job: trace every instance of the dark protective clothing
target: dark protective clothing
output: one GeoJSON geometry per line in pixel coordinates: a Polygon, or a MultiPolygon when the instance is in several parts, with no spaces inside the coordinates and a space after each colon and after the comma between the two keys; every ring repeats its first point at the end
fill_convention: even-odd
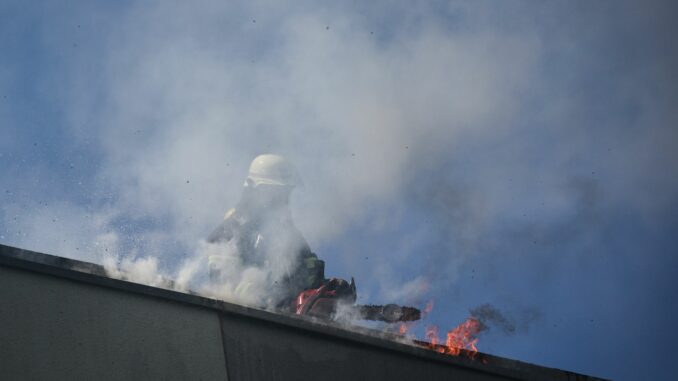
{"type": "MultiPolygon", "coordinates": [[[[231,209],[226,215],[223,221],[209,236],[207,240],[211,243],[229,242],[234,246],[243,266],[267,269],[275,267],[282,275],[275,283],[275,307],[282,309],[290,309],[297,295],[304,290],[319,287],[324,283],[324,261],[320,260],[311,250],[308,244],[300,232],[293,223],[289,209],[285,207],[269,210],[258,208],[251,209],[241,203],[238,208],[231,209]],[[283,266],[277,259],[282,258],[283,266]]],[[[219,269],[211,269],[211,277],[217,280],[219,269]]]]}

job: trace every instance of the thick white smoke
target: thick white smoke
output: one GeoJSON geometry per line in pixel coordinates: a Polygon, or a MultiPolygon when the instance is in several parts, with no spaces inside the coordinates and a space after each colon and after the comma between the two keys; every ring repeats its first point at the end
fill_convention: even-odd
{"type": "Polygon", "coordinates": [[[308,283],[307,277],[312,275],[317,282],[322,281],[315,265],[310,266],[313,270],[307,273],[307,259],[316,260],[308,250],[308,244],[293,224],[288,204],[289,188],[281,186],[261,185],[256,186],[252,183],[243,189],[243,195],[236,209],[230,210],[225,221],[215,229],[206,240],[200,240],[192,253],[168,273],[161,273],[158,257],[122,258],[111,255],[104,257],[104,267],[109,276],[135,282],[187,292],[197,292],[201,295],[255,307],[271,309],[289,308],[296,295],[309,285],[301,286],[299,282],[308,283]],[[295,273],[300,270],[305,275],[295,273]]]}
{"type": "MultiPolygon", "coordinates": [[[[138,3],[109,19],[85,9],[78,16],[88,35],[65,35],[82,40],[62,71],[64,79],[47,81],[44,85],[59,96],[70,138],[98,159],[92,178],[60,178],[41,167],[13,179],[31,189],[35,177],[50,185],[82,181],[87,200],[69,198],[37,207],[29,201],[3,206],[3,217],[12,228],[4,242],[55,254],[106,263],[134,274],[142,282],[156,283],[169,276],[185,289],[203,277],[204,238],[238,198],[250,159],[264,152],[282,153],[297,164],[307,186],[292,199],[293,216],[312,247],[339,247],[340,254],[317,253],[328,262],[328,276],[334,265],[350,268],[359,279],[374,279],[370,297],[386,301],[420,300],[433,282],[439,287],[456,282],[458,267],[470,256],[515,246],[507,237],[530,237],[530,242],[556,242],[586,235],[585,225],[619,204],[648,218],[672,203],[678,187],[673,166],[660,175],[646,169],[677,161],[667,142],[674,141],[676,131],[664,128],[676,113],[641,90],[646,82],[665,84],[668,65],[654,64],[609,85],[614,91],[587,100],[579,97],[579,87],[588,80],[575,48],[581,41],[571,28],[547,23],[561,8],[519,7],[509,11],[494,4],[427,6],[399,5],[355,7],[250,3],[241,6],[209,2],[202,7],[164,3],[138,3]],[[627,103],[643,105],[637,116],[617,121],[629,128],[609,131],[616,120],[603,119],[590,107],[602,98],[621,111],[627,103]],[[424,263],[404,276],[399,264],[424,263]],[[417,251],[422,242],[434,242],[429,253],[417,251]],[[660,190],[654,197],[641,197],[646,187],[660,190]],[[364,239],[369,235],[389,237],[393,242],[364,239]],[[355,228],[365,232],[353,238],[355,228]],[[559,70],[558,62],[572,69],[559,70]]],[[[63,35],[44,33],[45,47],[57,57],[63,35]]],[[[583,18],[577,31],[599,24],[583,18]]],[[[660,85],[659,96],[674,94],[672,87],[660,85]]],[[[74,157],[73,172],[84,165],[74,157]]],[[[226,296],[238,287],[233,284],[222,293],[226,296]]]]}
{"type": "MultiPolygon", "coordinates": [[[[439,21],[421,24],[416,20],[403,20],[408,31],[375,31],[369,21],[348,10],[329,11],[295,8],[285,10],[261,4],[235,10],[220,6],[203,9],[165,4],[135,5],[115,24],[103,29],[101,53],[105,58],[95,71],[85,70],[72,78],[67,104],[74,135],[81,141],[91,141],[100,149],[103,160],[96,179],[95,195],[110,202],[111,213],[100,229],[121,236],[120,258],[151,257],[177,266],[199,250],[201,240],[219,220],[222,213],[236,201],[249,161],[258,154],[271,151],[284,154],[297,164],[307,185],[292,204],[297,222],[312,246],[330,243],[351,226],[376,217],[388,225],[391,214],[402,213],[396,204],[402,200],[403,189],[420,168],[428,167],[455,148],[460,133],[491,128],[500,132],[517,107],[516,95],[524,89],[537,55],[538,43],[534,38],[509,34],[453,34],[439,21]],[[79,90],[94,85],[104,100],[99,104],[83,98],[79,90]],[[148,222],[149,227],[130,232],[120,229],[129,223],[148,222]],[[177,244],[184,253],[171,248],[177,244]]],[[[387,286],[389,297],[397,298],[423,282],[415,274],[402,292],[387,286]]],[[[91,240],[96,236],[74,228],[72,232],[51,233],[68,239],[91,240]]],[[[72,250],[56,250],[52,245],[29,245],[53,253],[74,256],[72,250]]],[[[43,221],[42,215],[23,216],[31,227],[43,221]]],[[[142,262],[149,272],[157,269],[153,262],[142,262]]],[[[362,255],[348,251],[347,258],[362,255]]],[[[378,270],[388,279],[388,270],[378,270]]]]}

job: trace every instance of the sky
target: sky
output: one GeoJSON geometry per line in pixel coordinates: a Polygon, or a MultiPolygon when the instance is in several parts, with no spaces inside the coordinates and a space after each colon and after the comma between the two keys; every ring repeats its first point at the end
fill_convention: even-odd
{"type": "Polygon", "coordinates": [[[433,300],[434,310],[413,331],[432,323],[444,331],[462,322],[473,308],[489,302],[515,323],[516,330],[509,334],[490,329],[477,342],[480,351],[519,360],[618,380],[669,379],[678,371],[674,358],[676,341],[678,250],[678,55],[676,7],[671,1],[429,2],[243,2],[99,1],[32,2],[0,1],[0,243],[98,263],[111,256],[133,260],[156,258],[158,270],[172,274],[237,202],[249,163],[258,153],[282,153],[296,164],[306,186],[293,194],[292,209],[295,221],[316,254],[326,261],[326,275],[356,279],[360,303],[398,303],[422,306],[433,300]]]}

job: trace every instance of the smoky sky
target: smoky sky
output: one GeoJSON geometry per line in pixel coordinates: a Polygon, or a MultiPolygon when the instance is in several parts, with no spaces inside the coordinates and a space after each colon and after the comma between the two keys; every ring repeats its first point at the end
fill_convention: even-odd
{"type": "Polygon", "coordinates": [[[237,3],[125,2],[23,3],[7,1],[0,4],[0,201],[0,243],[96,262],[112,255],[120,259],[143,259],[147,265],[169,274],[198,249],[201,241],[237,201],[250,160],[267,151],[284,155],[297,165],[306,187],[295,191],[292,201],[294,220],[313,249],[326,263],[327,275],[356,279],[360,302],[436,303],[428,322],[447,330],[464,320],[472,308],[488,304],[512,318],[517,332],[511,336],[487,332],[478,343],[479,350],[525,361],[617,379],[668,379],[675,371],[669,358],[675,341],[678,191],[676,44],[675,6],[670,2],[583,1],[538,3],[455,2],[291,3],[258,1],[237,3]]]}

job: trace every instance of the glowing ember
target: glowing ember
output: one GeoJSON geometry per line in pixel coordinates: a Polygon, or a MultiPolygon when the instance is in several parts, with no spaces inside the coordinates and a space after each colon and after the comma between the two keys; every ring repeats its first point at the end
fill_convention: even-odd
{"type": "Polygon", "coordinates": [[[426,338],[433,347],[437,345],[439,341],[438,336],[438,327],[436,326],[427,326],[425,329],[425,334],[426,338]]]}
{"type": "Polygon", "coordinates": [[[431,300],[429,301],[428,301],[423,311],[424,312],[423,314],[424,316],[429,314],[433,309],[433,307],[434,305],[432,300],[431,300]]]}
{"type": "Polygon", "coordinates": [[[399,333],[400,335],[404,335],[406,334],[408,330],[408,326],[406,324],[402,323],[401,322],[399,329],[399,333]]]}

